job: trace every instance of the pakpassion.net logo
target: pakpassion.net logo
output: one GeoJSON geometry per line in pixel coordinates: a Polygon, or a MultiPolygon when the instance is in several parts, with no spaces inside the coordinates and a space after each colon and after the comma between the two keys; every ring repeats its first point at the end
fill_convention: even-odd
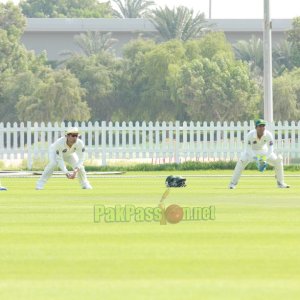
{"type": "Polygon", "coordinates": [[[178,223],[182,221],[210,221],[215,220],[215,216],[216,210],[215,206],[201,207],[182,207],[176,204],[172,204],[165,208],[163,206],[153,207],[138,207],[134,205],[117,205],[113,206],[101,205],[94,205],[94,222],[97,223],[129,222],[160,222],[160,224],[165,224],[169,223],[174,224],[178,223]]]}

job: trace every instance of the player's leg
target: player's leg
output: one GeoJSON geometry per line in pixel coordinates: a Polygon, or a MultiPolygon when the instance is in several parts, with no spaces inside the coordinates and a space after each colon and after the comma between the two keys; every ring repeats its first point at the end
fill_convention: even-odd
{"type": "Polygon", "coordinates": [[[49,162],[45,168],[40,178],[37,182],[36,184],[36,188],[37,190],[41,190],[43,189],[45,184],[47,181],[51,176],[54,170],[57,165],[55,152],[50,149],[49,152],[49,162]]]}
{"type": "Polygon", "coordinates": [[[235,167],[231,181],[229,185],[230,190],[231,189],[234,189],[238,183],[241,176],[242,172],[251,160],[251,159],[247,153],[242,153],[242,154],[235,167]]]}
{"type": "MultiPolygon", "coordinates": [[[[87,178],[86,172],[84,166],[81,166],[78,171],[78,177],[80,184],[83,189],[92,189],[92,187],[89,182],[87,178]]],[[[75,168],[78,161],[78,158],[76,154],[71,154],[73,155],[68,156],[65,158],[66,162],[70,164],[73,168],[75,168]]]]}
{"type": "Polygon", "coordinates": [[[284,180],[283,160],[283,159],[281,155],[277,155],[274,153],[267,159],[267,163],[268,163],[273,166],[274,166],[275,170],[276,178],[278,187],[281,188],[289,188],[290,186],[285,183],[284,180]]]}

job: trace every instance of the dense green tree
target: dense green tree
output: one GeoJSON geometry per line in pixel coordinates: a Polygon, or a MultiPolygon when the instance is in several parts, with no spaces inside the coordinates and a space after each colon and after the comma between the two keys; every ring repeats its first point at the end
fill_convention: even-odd
{"type": "Polygon", "coordinates": [[[0,119],[4,122],[12,122],[17,120],[18,118],[16,109],[16,105],[19,100],[21,96],[28,95],[28,96],[33,92],[36,87],[34,78],[40,69],[45,67],[46,57],[43,55],[36,57],[31,53],[23,52],[28,59],[26,64],[22,61],[20,61],[24,64],[20,64],[19,68],[8,68],[3,72],[1,72],[0,79],[0,119]]]}
{"type": "Polygon", "coordinates": [[[222,32],[210,32],[204,36],[200,39],[194,40],[188,40],[185,44],[186,51],[186,55],[188,60],[197,59],[195,58],[203,57],[211,59],[217,54],[223,53],[226,56],[231,59],[235,58],[234,57],[233,49],[231,45],[226,38],[225,34],[222,32]]]}
{"type": "Polygon", "coordinates": [[[195,16],[193,10],[183,6],[176,7],[172,9],[166,6],[167,7],[154,9],[152,13],[151,20],[158,31],[162,40],[165,41],[172,39],[178,39],[184,41],[191,39],[196,39],[202,36],[208,31],[208,27],[206,23],[205,18],[203,13],[197,13],[195,16]]]}
{"type": "Polygon", "coordinates": [[[79,55],[74,55],[66,62],[66,66],[79,80],[82,86],[86,91],[86,99],[88,104],[91,109],[91,120],[111,120],[112,115],[115,110],[115,96],[116,90],[119,80],[119,74],[121,71],[121,61],[114,56],[106,52],[101,52],[97,54],[89,56],[79,55]]]}
{"type": "Polygon", "coordinates": [[[273,86],[274,92],[273,91],[274,99],[274,121],[285,120],[290,120],[288,121],[294,120],[296,121],[300,119],[300,67],[290,72],[285,72],[282,76],[275,78],[273,82],[273,86]]]}
{"type": "Polygon", "coordinates": [[[31,18],[61,18],[65,17],[72,18],[103,18],[111,16],[111,8],[109,2],[102,3],[96,0],[35,0],[22,0],[19,4],[20,7],[25,16],[31,18]]]}
{"type": "Polygon", "coordinates": [[[142,110],[141,115],[147,120],[151,120],[156,119],[161,121],[168,120],[185,119],[185,114],[181,104],[175,97],[171,99],[171,91],[168,85],[168,80],[171,69],[181,65],[186,60],[184,44],[178,40],[172,40],[165,43],[159,44],[152,50],[146,53],[144,70],[148,84],[145,87],[140,97],[142,110]]]}
{"type": "Polygon", "coordinates": [[[172,65],[180,64],[184,58],[185,50],[181,42],[175,40],[156,45],[153,41],[148,41],[138,40],[129,44],[124,51],[125,62],[123,75],[118,95],[120,109],[119,114],[114,116],[118,118],[123,118],[134,121],[138,120],[142,121],[159,120],[176,120],[179,116],[186,113],[179,109],[175,102],[171,97],[170,89],[167,85],[169,71],[172,65]]]}
{"type": "Polygon", "coordinates": [[[11,3],[3,4],[0,3],[0,75],[6,70],[13,73],[18,69],[26,68],[27,62],[27,52],[25,48],[20,45],[19,41],[21,36],[24,31],[25,25],[25,19],[18,7],[11,3]]]}
{"type": "Polygon", "coordinates": [[[19,8],[11,3],[0,4],[0,108],[0,117],[3,122],[10,121],[17,121],[17,115],[15,106],[22,92],[27,86],[23,85],[21,89],[17,83],[17,79],[20,73],[34,72],[45,64],[46,59],[44,54],[37,57],[33,52],[26,50],[24,46],[20,43],[20,38],[25,26],[25,19],[19,8]]]}
{"type": "Polygon", "coordinates": [[[148,0],[111,0],[116,4],[117,8],[118,9],[113,9],[113,14],[115,17],[122,18],[139,18],[146,17],[150,15],[150,7],[154,5],[155,3],[154,1],[148,0]]]}
{"type": "Polygon", "coordinates": [[[291,59],[295,67],[300,67],[300,17],[298,17],[293,20],[293,24],[292,29],[288,31],[288,40],[291,44],[291,59]]]}
{"type": "Polygon", "coordinates": [[[235,60],[233,50],[222,33],[211,33],[198,40],[185,42],[174,40],[159,44],[141,40],[131,43],[124,52],[124,56],[127,62],[127,70],[122,78],[122,83],[119,89],[123,100],[120,107],[127,106],[125,119],[135,120],[201,120],[228,120],[249,119],[258,114],[258,106],[260,99],[259,89],[251,78],[248,66],[244,63],[235,60]]]}
{"type": "Polygon", "coordinates": [[[192,120],[211,121],[233,121],[244,120],[258,116],[259,93],[255,84],[251,79],[248,68],[244,63],[232,60],[222,55],[217,55],[211,60],[204,58],[185,63],[181,68],[177,77],[177,92],[186,105],[186,109],[188,114],[192,120]]]}
{"type": "Polygon", "coordinates": [[[146,62],[146,54],[155,48],[156,46],[153,40],[146,40],[138,39],[130,42],[124,47],[123,56],[123,60],[121,78],[120,82],[116,91],[117,106],[113,114],[113,119],[120,121],[124,120],[129,121],[143,120],[141,114],[144,110],[140,100],[142,92],[145,90],[148,82],[147,75],[144,71],[144,67],[146,62]]]}
{"type": "Polygon", "coordinates": [[[80,83],[76,77],[67,70],[61,69],[54,71],[48,68],[46,68],[40,72],[39,77],[35,74],[20,74],[18,80],[19,83],[26,82],[31,85],[25,88],[30,92],[26,95],[21,95],[16,106],[19,120],[22,121],[35,121],[40,122],[44,121],[49,122],[59,122],[67,120],[85,121],[90,119],[90,112],[86,102],[82,100],[86,91],[82,87],[81,89],[80,83]]]}
{"type": "Polygon", "coordinates": [[[19,8],[11,2],[9,2],[5,4],[0,3],[0,30],[2,30],[6,32],[7,36],[10,41],[15,41],[19,39],[23,33],[25,28],[26,21],[19,8]]]}

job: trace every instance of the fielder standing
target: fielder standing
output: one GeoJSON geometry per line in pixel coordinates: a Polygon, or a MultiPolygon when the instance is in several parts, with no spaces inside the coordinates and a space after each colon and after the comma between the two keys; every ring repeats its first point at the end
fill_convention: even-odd
{"type": "Polygon", "coordinates": [[[284,182],[283,160],[281,155],[276,155],[273,151],[273,146],[274,142],[273,135],[269,131],[265,129],[266,121],[260,119],[255,122],[255,129],[250,131],[247,135],[245,141],[245,150],[242,154],[236,165],[229,187],[230,189],[234,189],[238,183],[242,172],[249,162],[252,162],[257,160],[259,156],[265,156],[265,163],[272,165],[275,169],[277,184],[278,188],[287,188],[291,187],[284,182]]]}
{"type": "Polygon", "coordinates": [[[79,139],[78,140],[79,132],[78,128],[74,127],[67,129],[65,137],[60,138],[50,146],[49,153],[49,162],[44,171],[41,177],[38,181],[36,185],[36,190],[42,190],[44,186],[47,181],[51,176],[54,170],[58,166],[62,170],[68,179],[74,179],[78,173],[78,177],[81,187],[84,189],[93,189],[89,182],[87,178],[85,170],[83,165],[84,159],[84,154],[85,150],[83,141],[79,139]],[[73,172],[69,172],[66,167],[65,162],[71,165],[73,169],[73,172]]]}

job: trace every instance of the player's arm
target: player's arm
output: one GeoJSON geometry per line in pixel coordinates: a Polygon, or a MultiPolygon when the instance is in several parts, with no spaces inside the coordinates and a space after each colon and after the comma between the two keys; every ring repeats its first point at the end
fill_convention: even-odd
{"type": "Polygon", "coordinates": [[[63,159],[63,153],[61,148],[57,147],[53,150],[56,152],[56,159],[59,167],[63,173],[67,175],[69,172],[66,167],[65,163],[63,159]]]}
{"type": "Polygon", "coordinates": [[[78,159],[78,161],[75,167],[74,168],[73,172],[70,177],[67,178],[72,179],[74,179],[76,177],[79,170],[83,165],[84,160],[84,156],[85,150],[84,145],[81,140],[78,144],[78,146],[76,148],[76,152],[78,159]]]}

